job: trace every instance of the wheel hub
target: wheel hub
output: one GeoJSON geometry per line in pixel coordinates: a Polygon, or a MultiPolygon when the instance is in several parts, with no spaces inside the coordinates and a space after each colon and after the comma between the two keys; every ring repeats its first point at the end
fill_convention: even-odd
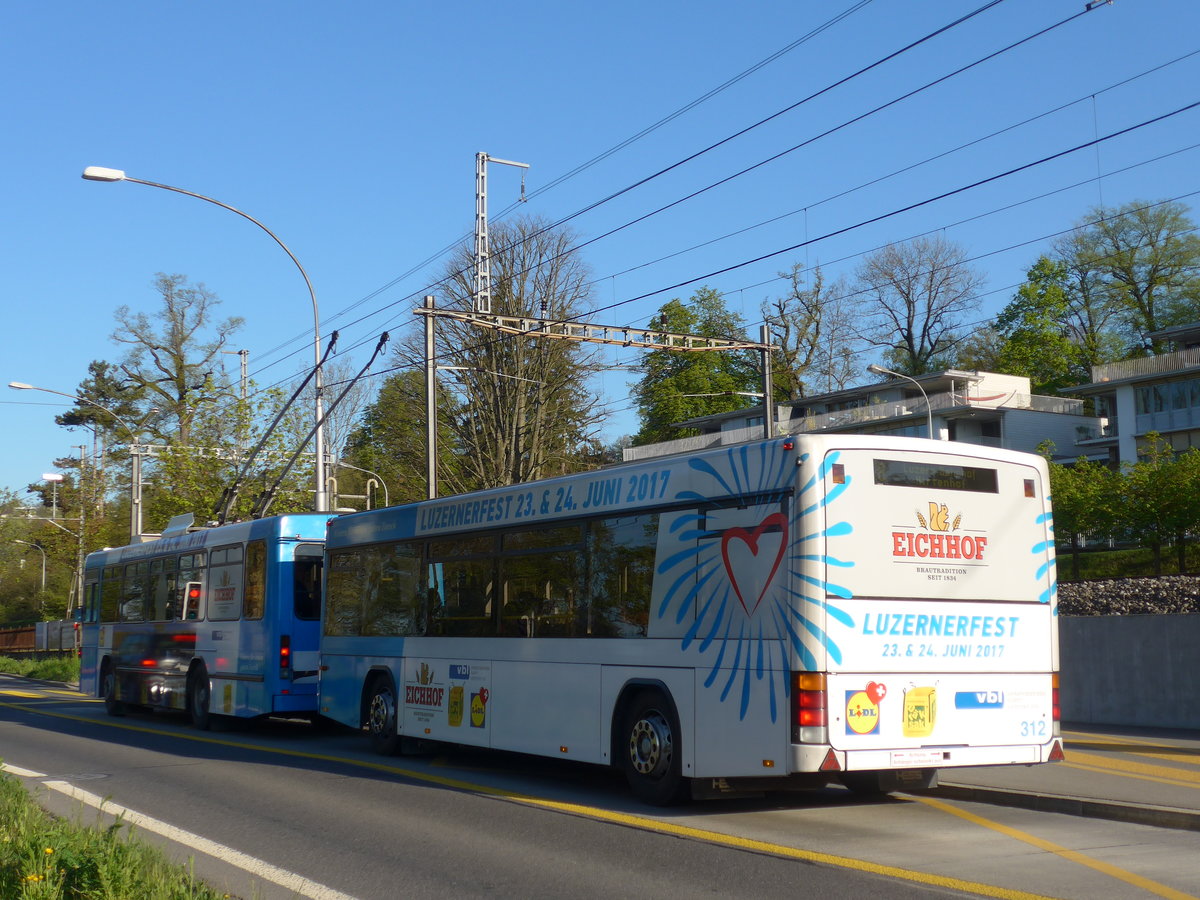
{"type": "Polygon", "coordinates": [[[638,773],[645,775],[658,775],[668,770],[671,764],[673,751],[673,740],[669,723],[660,713],[652,712],[638,720],[632,727],[629,744],[630,763],[638,773]]]}

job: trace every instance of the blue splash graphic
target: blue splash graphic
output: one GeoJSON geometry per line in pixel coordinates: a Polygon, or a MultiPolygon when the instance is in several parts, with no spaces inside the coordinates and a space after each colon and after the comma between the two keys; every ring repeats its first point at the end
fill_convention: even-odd
{"type": "MultiPolygon", "coordinates": [[[[786,655],[776,658],[779,646],[790,647],[805,668],[816,669],[824,655],[840,664],[843,652],[820,625],[828,616],[852,629],[853,617],[826,597],[851,598],[850,589],[800,572],[795,565],[801,560],[840,569],[852,568],[855,563],[823,554],[826,540],[853,534],[849,522],[835,522],[823,529],[827,508],[844,502],[850,480],[823,494],[822,483],[839,455],[834,452],[787,503],[786,544],[781,547],[773,575],[756,596],[740,594],[760,582],[748,576],[744,585],[735,584],[724,545],[730,540],[746,543],[756,558],[759,532],[736,527],[725,532],[705,532],[704,515],[686,515],[672,522],[667,532],[678,548],[665,554],[656,571],[670,583],[655,611],[657,618],[678,624],[695,615],[681,641],[681,649],[700,655],[707,670],[703,686],[718,690],[720,702],[735,702],[743,720],[753,704],[764,704],[772,723],[784,712],[790,685],[780,672],[787,669],[786,655]]],[[[706,502],[713,497],[744,499],[781,494],[789,487],[796,462],[780,441],[734,447],[717,457],[690,460],[687,465],[698,477],[689,489],[675,493],[676,500],[706,502]]],[[[760,561],[769,575],[772,560],[765,557],[760,561]]],[[[773,500],[764,510],[780,509],[773,500]]],[[[765,511],[761,530],[772,514],[765,511]]]]}
{"type": "MultiPolygon", "coordinates": [[[[1035,517],[1036,524],[1044,526],[1048,535],[1048,539],[1034,544],[1030,551],[1039,558],[1040,562],[1035,571],[1034,578],[1039,584],[1045,583],[1049,575],[1049,584],[1039,592],[1039,603],[1051,604],[1051,616],[1058,616],[1058,586],[1055,553],[1054,528],[1052,512],[1044,512],[1035,517]]],[[[1047,495],[1047,502],[1051,504],[1052,498],[1047,495]]]]}

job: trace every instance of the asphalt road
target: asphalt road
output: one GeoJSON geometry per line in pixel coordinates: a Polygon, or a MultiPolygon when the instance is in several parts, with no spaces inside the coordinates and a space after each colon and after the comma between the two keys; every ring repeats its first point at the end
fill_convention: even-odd
{"type": "Polygon", "coordinates": [[[356,733],[275,721],[232,731],[201,733],[179,717],[136,714],[111,720],[100,705],[62,688],[0,676],[0,756],[53,811],[92,822],[112,820],[78,799],[106,800],[181,830],[168,840],[139,827],[146,838],[164,842],[179,859],[194,858],[198,875],[236,897],[588,897],[906,897],[927,896],[1186,897],[1200,893],[1200,855],[1192,832],[927,797],[903,796],[865,803],[838,789],[760,799],[699,803],[666,812],[640,806],[609,770],[506,754],[449,749],[424,757],[377,758],[356,733]]]}

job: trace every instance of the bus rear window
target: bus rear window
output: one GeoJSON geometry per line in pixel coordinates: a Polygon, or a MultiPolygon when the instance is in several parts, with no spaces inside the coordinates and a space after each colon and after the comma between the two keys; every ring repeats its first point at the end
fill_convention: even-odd
{"type": "Polygon", "coordinates": [[[896,486],[983,493],[998,493],[997,469],[939,463],[926,463],[876,458],[874,462],[874,480],[876,484],[896,486]]]}

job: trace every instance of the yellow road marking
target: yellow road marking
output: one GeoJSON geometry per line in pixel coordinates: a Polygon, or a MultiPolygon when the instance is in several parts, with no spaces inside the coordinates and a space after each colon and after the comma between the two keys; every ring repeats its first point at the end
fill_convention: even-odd
{"type": "Polygon", "coordinates": [[[1194,771],[1172,767],[1155,765],[1101,755],[1069,750],[1065,756],[1068,763],[1081,763],[1121,774],[1131,773],[1166,778],[1173,778],[1200,787],[1200,770],[1194,771]]]}
{"type": "Polygon", "coordinates": [[[1,702],[0,707],[7,707],[56,718],[209,744],[354,766],[401,776],[411,780],[478,794],[525,805],[638,828],[643,830],[704,841],[709,843],[852,870],[1004,900],[1050,900],[1043,895],[945,876],[729,835],[639,816],[578,804],[556,801],[383,763],[353,759],[286,748],[278,748],[202,735],[166,731],[132,724],[95,719],[64,713],[1,702]]]}
{"type": "MultiPolygon", "coordinates": [[[[1200,785],[1178,779],[1136,774],[1128,772],[1120,772],[1120,777],[1147,781],[1174,786],[1193,788],[1200,787],[1200,785]]],[[[1090,772],[1110,775],[1115,774],[1110,769],[1080,763],[1064,762],[1059,764],[1067,767],[1090,772]]]]}
{"type": "Polygon", "coordinates": [[[0,694],[30,699],[44,699],[42,694],[12,689],[0,690],[0,694]]]}
{"type": "Polygon", "coordinates": [[[1087,749],[1098,750],[1110,750],[1131,755],[1143,756],[1195,766],[1200,766],[1200,751],[1189,751],[1187,747],[1158,742],[1158,738],[1152,740],[1106,735],[1095,735],[1079,733],[1067,743],[1068,752],[1076,745],[1084,745],[1087,749]]]}
{"type": "Polygon", "coordinates": [[[911,795],[914,800],[1036,847],[1065,859],[1085,866],[1139,888],[1172,900],[1197,900],[1193,896],[1118,867],[1092,858],[1020,830],[987,819],[934,798],[911,795]]]}

